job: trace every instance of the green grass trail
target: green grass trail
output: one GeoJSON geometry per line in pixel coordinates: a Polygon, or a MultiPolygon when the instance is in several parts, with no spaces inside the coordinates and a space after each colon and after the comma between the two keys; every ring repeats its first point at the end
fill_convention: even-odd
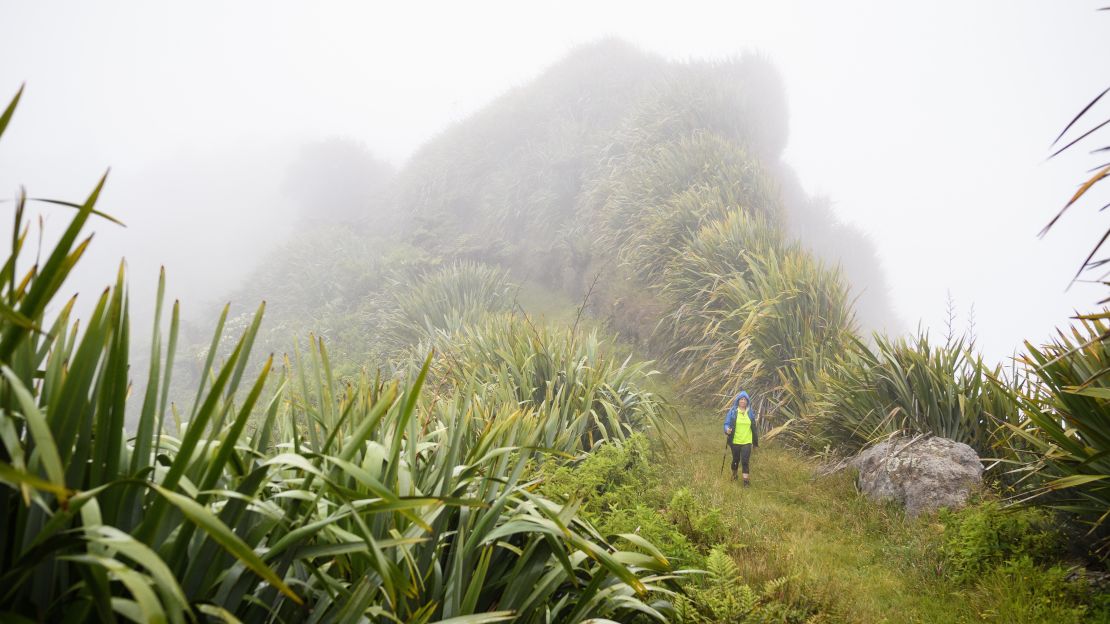
{"type": "MultiPolygon", "coordinates": [[[[954,623],[1000,621],[990,613],[977,613],[965,592],[943,577],[939,551],[944,528],[935,518],[907,519],[900,507],[873,503],[857,492],[852,475],[846,472],[817,478],[818,461],[771,441],[752,451],[752,486],[746,489],[730,479],[728,462],[721,468],[724,453],[723,410],[713,414],[687,404],[668,373],[655,376],[653,390],[670,398],[686,431],[670,440],[671,449],[662,460],[659,497],[645,495],[644,499],[669,500],[681,487],[689,490],[703,512],[718,508],[730,533],[730,551],[739,568],[742,582],[757,587],[776,578],[790,578],[788,601],[811,603],[832,616],[832,621],[865,624],[954,623]]],[[[526,283],[517,295],[521,307],[540,321],[574,324],[579,302],[526,283]]],[[[618,339],[613,345],[620,356],[643,357],[630,345],[618,339]]],[[[582,317],[580,330],[604,329],[597,318],[582,317]]]]}
{"type": "Polygon", "coordinates": [[[754,586],[779,577],[790,577],[792,591],[802,593],[801,598],[822,605],[837,621],[874,623],[983,621],[943,577],[937,552],[943,528],[934,518],[908,520],[898,507],[872,503],[857,492],[851,475],[844,472],[826,477],[816,477],[817,463],[772,441],[754,450],[751,463],[752,485],[749,489],[731,480],[727,463],[721,470],[724,442],[718,415],[700,413],[678,406],[686,420],[687,439],[677,441],[665,462],[661,487],[669,493],[685,486],[705,509],[718,508],[730,532],[731,552],[740,569],[742,581],[754,586]]]}

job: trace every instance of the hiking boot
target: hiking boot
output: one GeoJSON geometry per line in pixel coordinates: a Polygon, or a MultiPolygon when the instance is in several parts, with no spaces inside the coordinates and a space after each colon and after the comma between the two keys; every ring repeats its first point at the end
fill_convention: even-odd
{"type": "Polygon", "coordinates": [[[734,470],[731,474],[731,479],[732,481],[736,481],[738,478],[738,476],[736,472],[734,470]]]}
{"type": "Polygon", "coordinates": [[[749,479],[744,479],[743,482],[743,486],[746,487],[750,487],[751,484],[749,479]]]}

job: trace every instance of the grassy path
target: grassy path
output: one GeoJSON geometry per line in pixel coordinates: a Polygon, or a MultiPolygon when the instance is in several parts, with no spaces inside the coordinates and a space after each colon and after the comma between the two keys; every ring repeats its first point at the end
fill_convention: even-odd
{"type": "MultiPolygon", "coordinates": [[[[724,446],[720,415],[709,415],[682,403],[671,379],[663,375],[654,378],[655,391],[671,398],[687,428],[685,439],[677,440],[661,463],[660,492],[640,492],[644,501],[669,501],[678,490],[687,489],[701,514],[719,510],[730,546],[729,550],[740,571],[741,581],[753,587],[784,577],[790,579],[784,599],[797,604],[810,604],[832,616],[826,621],[866,624],[961,623],[999,621],[989,613],[977,614],[971,600],[941,574],[940,545],[944,527],[933,518],[910,520],[896,506],[875,504],[858,493],[850,474],[816,477],[817,461],[772,442],[752,451],[752,487],[746,489],[730,479],[728,465],[721,469],[724,446]]],[[[551,293],[529,286],[517,294],[524,308],[549,322],[574,323],[577,302],[553,298],[551,293]]],[[[617,342],[620,357],[636,354],[630,345],[617,342]]],[[[587,327],[598,327],[596,320],[586,319],[587,327]]],[[[674,509],[657,509],[657,513],[673,513],[674,509]]]]}
{"type": "Polygon", "coordinates": [[[874,623],[982,621],[952,586],[940,576],[937,548],[943,527],[933,519],[909,520],[894,506],[876,505],[858,494],[850,475],[843,473],[827,477],[815,477],[816,463],[773,442],[754,450],[751,467],[753,487],[745,488],[730,480],[727,464],[722,472],[723,439],[717,419],[686,413],[688,436],[665,461],[663,487],[671,492],[687,487],[702,510],[718,508],[728,530],[731,554],[739,567],[743,581],[755,587],[776,577],[790,577],[791,599],[816,603],[836,621],[874,623]]]}

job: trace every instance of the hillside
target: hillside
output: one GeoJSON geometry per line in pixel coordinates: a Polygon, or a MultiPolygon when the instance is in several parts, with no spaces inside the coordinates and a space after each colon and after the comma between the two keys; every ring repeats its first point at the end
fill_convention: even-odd
{"type": "MultiPolygon", "coordinates": [[[[615,315],[619,289],[605,286],[625,280],[614,259],[625,240],[613,234],[617,192],[630,210],[642,216],[670,210],[682,193],[711,192],[714,185],[728,186],[718,213],[690,214],[685,222],[657,225],[694,231],[728,210],[758,203],[762,213],[773,214],[784,240],[796,238],[830,269],[839,265],[846,276],[846,298],[857,298],[856,317],[863,330],[897,327],[870,243],[859,233],[839,223],[826,205],[807,197],[780,155],[786,142],[785,95],[773,67],[755,56],[724,62],[667,62],[615,40],[582,47],[529,83],[514,89],[431,140],[400,170],[371,217],[352,228],[323,225],[288,242],[248,280],[249,287],[228,297],[231,301],[269,300],[269,323],[299,332],[343,336],[354,321],[371,331],[384,287],[413,272],[463,259],[509,267],[515,278],[581,298],[599,272],[602,288],[591,300],[592,312],[599,317],[644,318],[623,330],[635,338],[660,320],[650,306],[615,315]],[[666,158],[682,165],[668,172],[666,158]],[[309,284],[326,292],[300,292],[309,284]]],[[[363,347],[357,357],[375,356],[363,347]]]]}
{"type": "MultiPolygon", "coordinates": [[[[861,233],[838,222],[827,202],[807,196],[782,155],[787,138],[785,94],[773,66],[756,56],[715,62],[671,62],[639,51],[619,41],[605,41],[578,49],[529,83],[508,92],[470,117],[446,129],[414,154],[378,200],[393,215],[378,226],[372,218],[355,228],[322,228],[299,238],[250,280],[254,294],[277,289],[277,284],[329,285],[328,296],[294,296],[268,312],[280,328],[270,349],[281,351],[290,331],[327,336],[339,370],[396,368],[438,338],[419,338],[457,332],[490,307],[614,333],[625,353],[657,361],[674,392],[665,392],[683,415],[710,414],[741,387],[756,392],[764,432],[784,426],[792,446],[807,452],[850,453],[882,434],[898,431],[944,431],[988,457],[1011,456],[1016,463],[1030,462],[1030,448],[993,423],[1023,423],[1021,397],[991,381],[1008,374],[987,364],[959,337],[932,344],[925,335],[899,343],[871,331],[899,331],[872,246],[861,233]],[[440,301],[425,284],[449,284],[482,267],[491,267],[475,300],[460,291],[440,301]],[[881,392],[869,376],[905,375],[913,390],[881,392]],[[946,396],[932,408],[916,408],[922,395],[946,396]],[[906,406],[906,420],[882,418],[897,405],[906,406]]],[[[826,565],[832,575],[808,578],[808,589],[829,597],[815,612],[831,609],[846,621],[895,621],[898,612],[913,613],[913,621],[938,621],[948,593],[966,591],[958,582],[921,571],[937,547],[936,525],[900,526],[901,521],[886,515],[865,538],[877,552],[904,549],[873,573],[832,563],[860,561],[846,552],[859,535],[832,533],[831,557],[786,565],[777,551],[761,556],[759,565],[804,578],[826,565]],[[837,589],[836,577],[906,574],[935,591],[922,603],[904,586],[881,598],[837,589]],[[852,613],[851,604],[871,604],[875,607],[852,613]]],[[[979,609],[1017,598],[985,588],[949,621],[963,621],[979,609]]],[[[712,427],[689,420],[696,457],[716,454],[703,433],[712,427]]],[[[1003,494],[1015,483],[995,462],[988,477],[1003,494]]],[[[793,508],[792,497],[781,512],[805,516],[825,510],[793,508]]],[[[782,468],[807,459],[787,453],[776,461],[782,468]]],[[[696,493],[704,473],[686,484],[696,493]]]]}
{"type": "MultiPolygon", "coordinates": [[[[808,197],[781,156],[786,140],[785,94],[773,67],[755,56],[720,62],[670,62],[607,40],[584,48],[431,140],[395,175],[359,148],[325,146],[301,190],[303,227],[261,262],[205,337],[158,294],[148,359],[134,358],[126,273],[122,269],[87,320],[71,319],[72,305],[50,306],[87,245],[86,230],[102,216],[98,187],[73,210],[66,232],[21,279],[25,198],[17,206],[11,256],[0,272],[0,518],[1,620],[46,621],[533,623],[657,623],[1110,622],[1104,570],[1109,546],[1105,413],[1110,390],[1107,315],[1093,315],[1008,370],[983,361],[971,336],[898,336],[871,246],[859,232],[838,223],[826,203],[808,197]],[[902,507],[865,498],[849,471],[825,470],[880,439],[901,434],[942,435],[980,455],[987,469],[967,508],[909,517],[902,507]],[[750,488],[725,473],[720,422],[737,391],[751,392],[756,445],[750,488]]],[[[19,101],[18,94],[0,119],[1,135],[19,101]]]]}

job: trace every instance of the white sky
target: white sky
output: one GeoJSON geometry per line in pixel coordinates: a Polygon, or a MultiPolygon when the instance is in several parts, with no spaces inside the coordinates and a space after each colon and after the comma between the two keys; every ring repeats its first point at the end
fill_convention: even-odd
{"type": "Polygon", "coordinates": [[[114,168],[104,208],[128,222],[127,230],[101,231],[94,269],[127,254],[140,299],[162,261],[185,299],[218,297],[250,268],[250,258],[268,238],[288,233],[290,209],[277,193],[283,168],[300,142],[335,136],[357,138],[380,156],[400,165],[421,143],[514,85],[523,84],[575,45],[611,35],[674,59],[720,57],[757,49],[779,66],[788,89],[791,129],[786,156],[809,191],[832,198],[838,215],[873,236],[902,321],[942,329],[947,291],[963,311],[975,304],[977,333],[988,355],[1002,359],[1028,338],[1041,341],[1075,309],[1090,310],[1103,291],[1095,286],[1063,288],[1106,222],[1090,206],[1067,219],[1043,241],[1035,235],[1069,195],[1086,169],[1099,163],[1082,154],[1046,164],[1049,143],[1078,110],[1110,83],[1110,12],[1095,12],[1106,0],[719,2],[460,2],[350,3],[326,2],[0,2],[0,99],[6,101],[24,80],[28,91],[0,149],[0,191],[9,195],[23,182],[35,196],[82,198],[106,165],[114,168]]]}

